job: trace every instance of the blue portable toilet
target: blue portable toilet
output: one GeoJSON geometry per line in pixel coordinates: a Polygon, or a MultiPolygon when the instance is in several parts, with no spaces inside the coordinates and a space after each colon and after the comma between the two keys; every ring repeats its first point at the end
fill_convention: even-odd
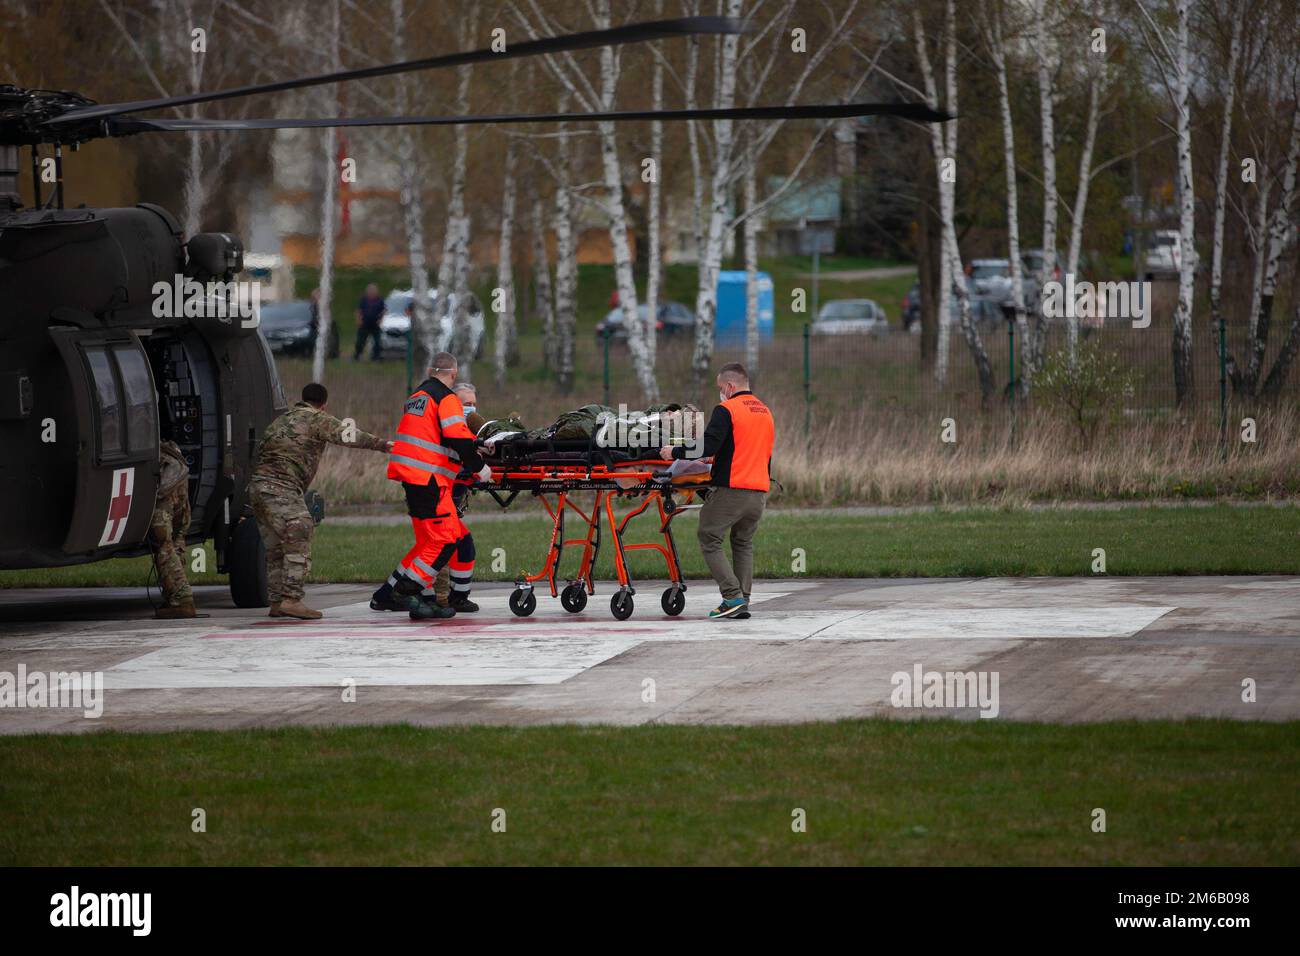
{"type": "MultiPolygon", "coordinates": [[[[744,270],[720,271],[717,292],[716,338],[720,343],[737,344],[744,342],[746,322],[746,292],[747,274],[744,270]]],[[[771,340],[774,329],[774,287],[770,275],[764,272],[757,272],[758,294],[758,330],[760,340],[771,340]]]]}

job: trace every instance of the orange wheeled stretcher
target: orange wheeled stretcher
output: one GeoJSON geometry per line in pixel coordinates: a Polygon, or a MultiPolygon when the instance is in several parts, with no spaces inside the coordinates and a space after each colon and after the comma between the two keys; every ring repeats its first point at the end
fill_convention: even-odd
{"type": "Polygon", "coordinates": [[[628,553],[639,550],[656,551],[665,559],[670,584],[660,598],[664,613],[675,616],[684,610],[686,589],[671,526],[674,517],[700,506],[691,503],[708,480],[708,473],[672,478],[668,474],[669,463],[658,459],[617,462],[607,455],[565,455],[551,453],[498,462],[488,458],[493,480],[474,487],[489,494],[504,508],[525,492],[540,498],[552,522],[549,547],[544,564],[536,574],[521,573],[508,604],[517,616],[530,616],[536,608],[535,584],[544,581],[567,612],[580,613],[595,592],[593,570],[601,544],[602,527],[613,541],[618,588],[610,599],[612,616],[624,621],[633,615],[635,590],[628,567],[628,553]],[[648,512],[657,516],[662,542],[627,543],[623,538],[631,521],[648,512]],[[583,553],[576,574],[559,586],[556,578],[565,547],[580,547],[583,553]],[[584,509],[575,499],[584,492],[595,492],[589,509],[584,509]],[[579,522],[576,536],[567,537],[566,516],[579,522]],[[632,502],[634,506],[620,514],[614,502],[632,502]]]}

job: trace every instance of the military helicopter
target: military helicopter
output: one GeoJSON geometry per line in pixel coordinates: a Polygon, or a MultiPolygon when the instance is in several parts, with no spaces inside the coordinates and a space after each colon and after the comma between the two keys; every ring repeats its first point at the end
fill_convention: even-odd
{"type": "Polygon", "coordinates": [[[149,553],[147,534],[159,479],[159,441],[171,435],[190,463],[191,544],[213,541],[219,571],[228,574],[233,601],[242,608],[267,605],[264,550],[245,500],[245,488],[262,430],[286,405],[272,356],[256,325],[213,305],[213,283],[229,283],[244,269],[242,242],[226,232],[185,236],[173,215],[154,203],[114,209],[65,208],[61,151],[102,138],[165,132],[369,126],[533,123],[564,120],[597,121],[824,118],[890,115],[931,123],[951,117],[920,103],[863,103],[582,113],[217,120],[138,116],[142,112],[423,70],[693,35],[742,33],[744,23],[721,17],[688,17],[621,26],[512,44],[505,51],[481,50],[167,98],[100,105],[77,93],[0,86],[0,301],[7,306],[0,325],[0,569],[45,568],[149,553]],[[198,308],[158,309],[155,287],[179,276],[205,290],[198,308]],[[19,148],[30,147],[35,206],[23,210],[18,196],[19,148]],[[43,201],[38,166],[42,146],[52,146],[56,173],[52,194],[43,201]]]}

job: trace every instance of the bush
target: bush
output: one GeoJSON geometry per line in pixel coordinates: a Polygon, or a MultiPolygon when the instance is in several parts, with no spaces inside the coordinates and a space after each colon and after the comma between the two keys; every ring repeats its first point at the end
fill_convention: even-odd
{"type": "Polygon", "coordinates": [[[1103,350],[1098,342],[1085,339],[1077,343],[1073,363],[1066,348],[1049,354],[1035,384],[1035,390],[1048,408],[1068,420],[1076,428],[1082,448],[1090,448],[1103,421],[1117,419],[1126,401],[1132,397],[1135,384],[1134,373],[1122,361],[1116,353],[1103,350]]]}

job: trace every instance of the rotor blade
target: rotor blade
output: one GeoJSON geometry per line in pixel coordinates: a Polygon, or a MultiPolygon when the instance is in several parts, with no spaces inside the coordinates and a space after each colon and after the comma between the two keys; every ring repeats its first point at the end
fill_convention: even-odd
{"type": "Polygon", "coordinates": [[[946,122],[954,117],[921,103],[850,103],[841,104],[623,111],[596,113],[503,114],[460,116],[389,116],[322,118],[263,118],[236,120],[210,119],[128,118],[108,122],[111,135],[128,135],[143,132],[184,131],[214,131],[393,126],[403,125],[424,126],[499,124],[515,124],[564,121],[630,121],[657,120],[670,121],[731,119],[736,120],[829,119],[879,115],[894,116],[922,122],[946,122]]]}
{"type": "Polygon", "coordinates": [[[487,49],[442,55],[393,64],[350,70],[210,92],[203,92],[172,97],[113,104],[101,104],[68,111],[47,121],[45,125],[55,126],[144,110],[153,110],[376,77],[402,73],[606,46],[611,46],[697,34],[736,34],[746,32],[742,21],[726,17],[702,16],[653,21],[509,44],[503,52],[487,49]]]}

